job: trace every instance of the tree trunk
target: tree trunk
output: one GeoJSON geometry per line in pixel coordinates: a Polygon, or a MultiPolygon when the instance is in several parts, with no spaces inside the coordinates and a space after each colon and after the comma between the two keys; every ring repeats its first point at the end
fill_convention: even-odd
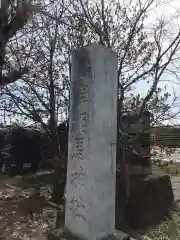
{"type": "Polygon", "coordinates": [[[116,163],[119,163],[120,167],[120,178],[121,184],[120,184],[123,188],[122,190],[121,188],[122,195],[123,193],[122,199],[124,199],[124,201],[122,204],[122,213],[121,220],[119,221],[123,220],[124,211],[125,211],[128,201],[129,197],[130,185],[128,169],[128,167],[126,163],[125,152],[126,138],[124,134],[124,131],[122,121],[122,115],[124,108],[123,109],[124,94],[124,90],[120,87],[119,80],[118,82],[118,88],[120,91],[120,96],[117,96],[117,139],[116,158],[116,163]]]}
{"type": "Polygon", "coordinates": [[[57,131],[53,133],[52,132],[52,136],[51,145],[53,153],[52,158],[53,165],[55,170],[53,178],[53,182],[52,197],[52,201],[57,204],[63,203],[62,202],[62,198],[64,195],[64,189],[66,176],[65,175],[65,159],[60,150],[60,148],[58,138],[57,131]]]}
{"type": "Polygon", "coordinates": [[[64,169],[63,170],[62,166],[58,166],[55,171],[53,178],[53,185],[52,196],[51,201],[55,203],[56,204],[63,204],[64,202],[64,196],[66,181],[66,175],[64,169]]]}
{"type": "Polygon", "coordinates": [[[54,120],[52,127],[51,125],[51,142],[52,156],[52,160],[53,166],[55,170],[53,178],[53,184],[52,197],[52,201],[57,204],[63,203],[62,202],[62,198],[64,195],[64,189],[66,176],[65,173],[66,166],[65,168],[65,158],[61,152],[60,145],[59,147],[59,142],[57,130],[57,126],[54,120]]]}
{"type": "Polygon", "coordinates": [[[50,122],[49,122],[51,137],[51,143],[52,157],[54,161],[55,165],[54,164],[55,170],[53,180],[52,201],[57,204],[59,204],[61,200],[61,197],[64,196],[64,174],[62,170],[63,168],[63,159],[60,148],[57,130],[56,108],[56,103],[55,88],[53,76],[53,58],[55,47],[55,41],[53,41],[51,45],[50,57],[49,68],[49,77],[50,85],[49,83],[50,103],[50,122]]]}

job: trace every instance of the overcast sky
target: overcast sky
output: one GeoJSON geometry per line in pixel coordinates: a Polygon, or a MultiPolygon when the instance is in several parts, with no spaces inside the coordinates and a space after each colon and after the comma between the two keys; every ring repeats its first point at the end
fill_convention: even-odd
{"type": "MultiPolygon", "coordinates": [[[[151,28],[158,18],[163,18],[170,23],[169,24],[170,31],[176,32],[177,21],[177,17],[176,17],[180,11],[180,0],[167,0],[163,2],[165,3],[157,7],[155,7],[149,12],[148,17],[146,21],[146,26],[148,29],[152,29],[151,28]]],[[[162,79],[160,83],[159,82],[159,87],[164,87],[164,85],[167,85],[167,91],[172,94],[175,89],[177,93],[179,92],[180,94],[180,83],[179,81],[179,85],[171,82],[177,82],[177,80],[173,75],[165,73],[162,77],[162,79]]],[[[141,94],[141,96],[145,96],[146,95],[149,88],[149,85],[144,83],[139,83],[135,91],[133,92],[141,94]]],[[[176,119],[170,121],[166,121],[165,124],[180,124],[180,116],[176,119]]],[[[172,98],[170,97],[168,102],[172,102],[172,98]]],[[[160,1],[157,0],[156,2],[158,5],[160,1]]]]}
{"type": "MultiPolygon", "coordinates": [[[[148,13],[148,17],[146,21],[146,26],[149,30],[159,17],[164,17],[165,20],[170,22],[171,24],[170,26],[171,30],[175,31],[175,25],[177,25],[176,16],[180,10],[180,0],[164,0],[164,4],[158,4],[163,2],[162,1],[162,0],[156,0],[155,3],[160,6],[153,6],[153,9],[148,13]]],[[[175,88],[177,92],[180,92],[180,84],[178,85],[171,83],[173,82],[168,82],[168,80],[176,80],[172,75],[164,74],[162,78],[163,81],[158,86],[163,87],[166,83],[167,87],[167,88],[170,93],[171,93],[175,88]]],[[[145,96],[146,95],[149,88],[149,85],[144,83],[139,83],[134,93],[139,93],[143,96],[145,96]]],[[[121,0],[128,4],[129,1],[133,3],[137,2],[136,1],[136,0],[121,0]]],[[[178,121],[176,120],[172,122],[174,123],[180,123],[180,116],[178,121]]],[[[172,99],[170,97],[169,101],[170,103],[172,99]]],[[[142,0],[145,2],[148,0],[142,0]]],[[[166,122],[167,124],[170,122],[166,122]]]]}

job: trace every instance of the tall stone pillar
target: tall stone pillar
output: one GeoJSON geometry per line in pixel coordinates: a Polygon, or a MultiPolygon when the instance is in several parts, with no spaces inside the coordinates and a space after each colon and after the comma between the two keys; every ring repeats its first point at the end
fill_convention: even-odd
{"type": "Polygon", "coordinates": [[[101,45],[93,44],[92,45],[75,50],[72,54],[71,89],[70,96],[69,131],[68,156],[66,205],[65,212],[65,230],[79,239],[95,240],[99,239],[103,239],[114,234],[115,230],[115,196],[116,162],[116,137],[117,125],[116,121],[117,117],[117,56],[113,51],[101,45]]]}

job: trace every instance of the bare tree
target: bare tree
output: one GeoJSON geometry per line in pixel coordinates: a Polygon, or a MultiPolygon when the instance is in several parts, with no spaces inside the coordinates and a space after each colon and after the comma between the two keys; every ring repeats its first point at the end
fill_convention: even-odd
{"type": "Polygon", "coordinates": [[[52,10],[53,8],[52,6],[54,1],[49,1],[39,0],[37,5],[37,0],[1,0],[0,3],[0,85],[5,85],[13,82],[21,78],[22,75],[26,74],[29,70],[26,65],[19,68],[14,68],[14,67],[9,60],[9,56],[5,49],[10,41],[14,40],[13,38],[17,36],[22,29],[32,20],[35,14],[40,14],[49,18],[56,21],[59,25],[63,23],[62,15],[66,10],[69,6],[69,1],[66,5],[64,0],[60,1],[56,0],[56,3],[61,7],[61,11],[59,15],[55,14],[52,10]]]}
{"type": "Polygon", "coordinates": [[[8,43],[6,48],[11,59],[14,64],[19,67],[24,66],[28,67],[28,72],[22,76],[20,81],[17,81],[7,86],[1,87],[1,95],[6,98],[7,103],[4,109],[8,112],[28,119],[35,123],[39,123],[48,134],[53,155],[51,161],[57,171],[55,174],[53,190],[53,200],[57,202],[60,198],[59,179],[63,173],[64,176],[64,169],[62,169],[65,160],[59,147],[59,141],[57,131],[57,125],[61,116],[65,118],[67,117],[69,84],[68,77],[69,55],[69,49],[64,43],[63,36],[65,31],[63,25],[59,23],[59,19],[61,19],[67,7],[64,3],[59,4],[58,0],[49,6],[49,12],[53,14],[54,18],[53,19],[43,13],[35,16],[30,23],[25,26],[21,31],[19,38],[14,38],[14,41],[8,43]]]}
{"type": "MultiPolygon", "coordinates": [[[[67,12],[66,21],[64,22],[61,17],[57,15],[57,9],[51,8],[48,15],[41,11],[40,17],[45,16],[50,20],[44,29],[44,25],[38,25],[41,20],[35,21],[32,25],[37,33],[33,35],[32,28],[29,37],[32,41],[32,46],[34,45],[34,38],[40,36],[35,53],[32,47],[30,57],[29,64],[25,61],[21,64],[30,67],[31,71],[23,79],[28,87],[26,93],[31,90],[41,106],[45,109],[49,116],[51,115],[50,122],[52,127],[55,121],[54,100],[54,93],[58,90],[62,94],[64,90],[57,86],[53,79],[59,78],[57,72],[63,73],[65,81],[69,81],[67,74],[70,63],[69,53],[73,48],[83,46],[92,42],[96,41],[116,51],[118,55],[118,91],[117,96],[118,106],[117,153],[117,161],[120,161],[123,181],[128,184],[124,154],[124,141],[119,140],[124,138],[122,134],[124,131],[121,122],[121,113],[125,110],[127,105],[126,97],[138,83],[144,83],[149,82],[149,90],[138,106],[140,115],[145,107],[149,104],[156,94],[160,82],[164,74],[175,61],[178,61],[177,53],[179,49],[180,39],[180,32],[178,28],[169,38],[169,34],[167,30],[168,23],[163,20],[156,21],[150,32],[145,27],[145,23],[147,14],[155,5],[156,0],[137,1],[136,4],[132,1],[127,5],[119,1],[105,1],[103,0],[92,3],[85,1],[78,0],[73,2],[72,6],[67,5],[65,9],[67,12]],[[47,89],[51,96],[48,108],[46,107],[47,101],[43,98],[47,89]],[[44,39],[44,35],[38,34],[45,29],[49,35],[48,45],[44,39]],[[62,59],[55,59],[58,52],[57,48],[61,49],[64,55],[62,59]],[[51,28],[53,24],[53,29],[59,29],[57,36],[54,30],[52,35],[51,28]],[[56,64],[59,68],[52,67],[55,60],[56,64]],[[47,52],[50,53],[47,60],[47,52]],[[44,93],[42,86],[46,89],[44,93]],[[60,25],[62,29],[59,31],[60,25]],[[38,88],[41,88],[40,92],[38,88]]],[[[17,108],[26,115],[28,106],[33,104],[32,98],[29,98],[29,94],[25,94],[24,103],[15,93],[12,97],[22,105],[17,104],[17,108]]],[[[33,116],[33,120],[41,122],[43,114],[37,106],[28,113],[28,116],[33,116]]],[[[128,196],[129,189],[125,188],[128,196]]],[[[9,96],[13,93],[10,90],[9,96]]],[[[49,12],[45,8],[45,13],[49,12]]]]}
{"type": "Polygon", "coordinates": [[[5,60],[6,51],[6,47],[8,42],[27,22],[29,15],[29,13],[27,7],[26,1],[17,1],[17,5],[14,1],[6,0],[1,0],[0,15],[0,84],[3,85],[7,83],[9,83],[18,79],[22,76],[21,75],[27,72],[27,68],[17,69],[12,69],[10,66],[11,70],[11,72],[7,71],[5,75],[3,69],[6,59],[5,60]]]}
{"type": "MultiPolygon", "coordinates": [[[[1,94],[8,96],[9,105],[6,106],[6,110],[25,117],[35,122],[40,123],[43,128],[51,133],[51,140],[56,138],[56,128],[59,116],[59,111],[68,108],[68,83],[66,70],[67,66],[66,62],[67,60],[62,48],[61,38],[63,34],[63,28],[57,22],[41,14],[34,19],[32,25],[28,26],[22,30],[22,36],[7,45],[8,52],[15,65],[16,65],[20,68],[24,65],[28,67],[29,70],[27,74],[21,77],[21,80],[14,83],[1,89],[1,94]]],[[[60,4],[58,7],[51,5],[51,9],[54,7],[53,13],[56,14],[58,20],[62,16],[64,9],[60,4]]],[[[54,152],[56,156],[59,151],[56,147],[55,141],[52,141],[52,146],[54,146],[54,152]]]]}
{"type": "MultiPolygon", "coordinates": [[[[127,186],[129,181],[126,166],[124,152],[124,138],[122,134],[124,131],[121,119],[121,114],[125,109],[125,98],[127,93],[131,92],[133,87],[136,87],[137,83],[149,82],[149,89],[146,95],[142,100],[138,110],[139,117],[152,98],[158,87],[158,85],[162,79],[164,74],[173,63],[178,60],[177,54],[180,46],[180,30],[177,25],[176,30],[171,31],[168,27],[169,22],[161,19],[156,21],[150,31],[145,28],[145,22],[149,11],[156,7],[156,0],[136,1],[129,1],[128,3],[124,3],[124,1],[105,1],[103,0],[94,2],[78,0],[74,3],[74,11],[81,24],[86,30],[86,34],[91,32],[91,41],[97,41],[105,46],[114,50],[118,55],[118,95],[117,99],[118,103],[117,130],[117,162],[120,162],[122,175],[122,181],[124,181],[127,186]]],[[[88,42],[85,34],[82,41],[84,45],[88,42]]],[[[126,188],[127,200],[129,195],[129,187],[126,188]]],[[[164,1],[160,1],[159,4],[164,4],[164,1]]]]}

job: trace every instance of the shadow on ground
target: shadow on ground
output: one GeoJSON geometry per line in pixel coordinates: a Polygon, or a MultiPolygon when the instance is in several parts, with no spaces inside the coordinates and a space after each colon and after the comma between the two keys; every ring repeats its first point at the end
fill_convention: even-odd
{"type": "MultiPolygon", "coordinates": [[[[34,177],[29,175],[30,176],[23,176],[8,178],[0,175],[0,238],[5,240],[10,239],[22,239],[41,240],[46,239],[45,236],[47,232],[55,228],[55,224],[56,220],[57,210],[48,204],[48,200],[51,194],[51,177],[47,175],[43,175],[34,177]],[[30,197],[35,186],[39,185],[41,190],[41,197],[35,198],[30,197]]],[[[62,226],[64,223],[64,219],[63,208],[62,211],[62,226]]]]}

